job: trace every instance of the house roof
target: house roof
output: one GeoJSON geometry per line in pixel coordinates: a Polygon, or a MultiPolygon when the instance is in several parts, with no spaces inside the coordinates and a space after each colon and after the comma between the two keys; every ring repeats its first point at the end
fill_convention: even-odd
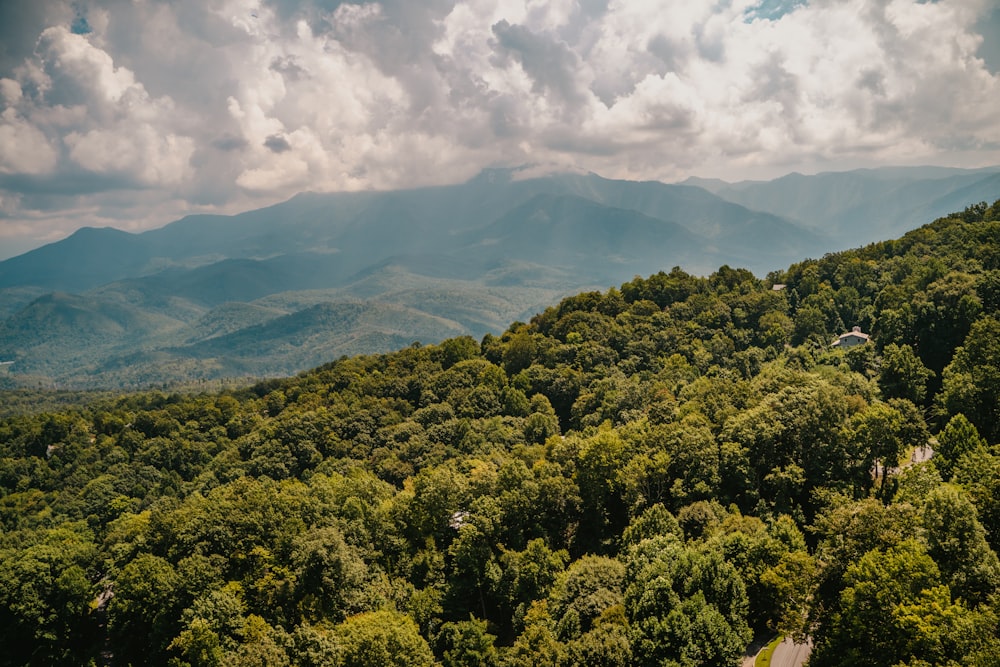
{"type": "Polygon", "coordinates": [[[835,346],[848,339],[857,339],[863,341],[867,341],[870,339],[870,335],[862,332],[860,326],[853,326],[852,331],[841,334],[833,344],[835,346]]]}

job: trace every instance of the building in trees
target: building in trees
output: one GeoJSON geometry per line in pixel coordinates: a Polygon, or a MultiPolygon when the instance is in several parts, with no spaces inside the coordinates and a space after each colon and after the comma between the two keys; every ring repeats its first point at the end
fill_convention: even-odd
{"type": "Polygon", "coordinates": [[[832,347],[849,348],[869,342],[869,335],[862,332],[860,326],[854,326],[852,331],[842,334],[832,343],[832,347]]]}

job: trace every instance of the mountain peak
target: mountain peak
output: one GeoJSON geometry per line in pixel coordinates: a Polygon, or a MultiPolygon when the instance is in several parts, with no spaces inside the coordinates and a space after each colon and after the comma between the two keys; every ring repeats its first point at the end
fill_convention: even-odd
{"type": "Polygon", "coordinates": [[[467,184],[482,184],[486,185],[505,184],[511,182],[516,172],[519,168],[485,168],[476,175],[467,181],[467,184]]]}

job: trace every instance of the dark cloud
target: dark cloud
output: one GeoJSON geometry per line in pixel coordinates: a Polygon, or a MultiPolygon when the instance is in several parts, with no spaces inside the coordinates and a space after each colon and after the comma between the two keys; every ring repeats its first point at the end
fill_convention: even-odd
{"type": "Polygon", "coordinates": [[[498,96],[492,103],[490,114],[490,124],[493,136],[502,139],[509,139],[517,137],[522,133],[523,129],[518,118],[519,108],[517,101],[510,96],[498,96]]]}
{"type": "Polygon", "coordinates": [[[456,0],[384,0],[380,2],[340,3],[340,11],[324,15],[325,30],[349,50],[368,56],[385,75],[393,77],[407,92],[411,108],[417,115],[442,104],[447,93],[444,81],[448,74],[438,69],[452,61],[439,59],[432,47],[442,35],[442,21],[453,9],[456,0]]]}
{"type": "Polygon", "coordinates": [[[386,74],[397,74],[410,69],[415,65],[427,64],[433,54],[432,44],[441,34],[441,20],[449,14],[456,3],[452,0],[431,0],[420,2],[409,0],[387,0],[380,2],[336,3],[346,11],[324,13],[324,29],[315,31],[332,34],[348,49],[368,55],[386,74]]]}
{"type": "Polygon", "coordinates": [[[342,4],[365,4],[364,1],[352,3],[341,0],[264,0],[264,5],[272,9],[283,23],[293,23],[297,20],[305,19],[315,33],[322,33],[331,29],[330,17],[342,4]]]}
{"type": "Polygon", "coordinates": [[[790,119],[795,117],[801,97],[800,84],[799,78],[788,71],[780,56],[773,53],[769,58],[754,68],[753,75],[754,84],[744,101],[758,102],[764,101],[780,102],[784,113],[790,119]]]}
{"type": "Polygon", "coordinates": [[[885,95],[885,75],[883,71],[876,67],[870,67],[860,71],[857,80],[857,85],[861,88],[869,91],[879,96],[885,95]]]}
{"type": "Polygon", "coordinates": [[[565,25],[559,27],[557,33],[560,39],[571,45],[582,57],[586,57],[596,37],[594,27],[600,25],[600,19],[608,12],[609,0],[577,0],[572,11],[565,25]]]}
{"type": "Polygon", "coordinates": [[[578,0],[578,4],[584,15],[590,18],[597,18],[606,13],[609,5],[609,0],[578,0]]]}
{"type": "Polygon", "coordinates": [[[22,64],[24,60],[32,54],[38,35],[55,20],[58,8],[56,3],[39,0],[1,0],[0,5],[0,73],[7,72],[22,64]]]}
{"type": "Polygon", "coordinates": [[[233,24],[236,17],[218,12],[207,2],[133,2],[129,0],[103,0],[101,4],[107,9],[110,19],[104,35],[109,53],[114,54],[116,65],[127,67],[153,96],[169,95],[171,99],[198,114],[214,114],[216,122],[223,119],[217,110],[225,107],[226,99],[237,91],[243,74],[238,63],[225,56],[227,50],[250,44],[249,36],[233,24]]]}
{"type": "Polygon", "coordinates": [[[134,188],[136,184],[133,178],[122,174],[98,174],[78,169],[64,168],[56,173],[44,176],[23,174],[0,174],[0,191],[15,192],[22,196],[22,203],[27,207],[40,210],[53,210],[66,205],[66,199],[81,195],[114,191],[134,188]],[[58,205],[46,205],[51,201],[58,201],[58,205]]]}
{"type": "Polygon", "coordinates": [[[663,63],[664,67],[659,73],[663,73],[667,71],[675,71],[680,68],[680,57],[683,56],[684,50],[675,45],[670,38],[662,34],[657,34],[648,41],[646,48],[652,54],[663,63]]]}
{"type": "Polygon", "coordinates": [[[278,135],[270,135],[265,140],[263,144],[264,146],[274,153],[282,153],[291,150],[292,147],[285,137],[278,135]]]}
{"type": "Polygon", "coordinates": [[[247,146],[248,142],[242,137],[230,135],[226,135],[212,140],[211,145],[218,150],[226,152],[241,150],[247,146]]]}
{"type": "Polygon", "coordinates": [[[1000,74],[1000,3],[989,13],[982,17],[976,26],[977,33],[984,37],[977,53],[979,57],[983,59],[989,71],[995,74],[1000,74]]]}
{"type": "Polygon", "coordinates": [[[579,154],[597,157],[611,157],[625,150],[636,146],[630,146],[628,142],[609,137],[583,136],[569,128],[557,127],[548,132],[543,138],[546,146],[555,151],[571,154],[579,154]]]}
{"type": "Polygon", "coordinates": [[[720,31],[711,32],[706,30],[705,24],[699,24],[694,28],[693,33],[698,50],[698,54],[704,59],[714,62],[722,62],[725,57],[725,35],[720,31]]]}
{"type": "Polygon", "coordinates": [[[575,77],[579,64],[578,58],[565,43],[543,34],[538,34],[521,25],[513,25],[504,19],[491,26],[496,39],[494,48],[501,57],[498,64],[508,57],[514,58],[534,83],[534,90],[539,93],[548,92],[555,93],[565,104],[580,104],[584,97],[578,86],[575,77]]]}
{"type": "Polygon", "coordinates": [[[305,78],[308,74],[305,69],[299,66],[294,57],[286,56],[284,57],[276,57],[271,62],[270,68],[274,71],[279,73],[289,80],[299,80],[305,78]]]}

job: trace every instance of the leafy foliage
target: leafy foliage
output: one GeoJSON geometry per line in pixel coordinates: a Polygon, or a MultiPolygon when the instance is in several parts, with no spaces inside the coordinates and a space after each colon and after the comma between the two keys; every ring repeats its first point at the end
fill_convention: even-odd
{"type": "Polygon", "coordinates": [[[382,355],[346,357],[293,378],[211,393],[99,396],[72,408],[29,410],[0,419],[0,665],[59,664],[282,665],[735,665],[752,636],[773,630],[815,638],[814,665],[985,664],[998,653],[1000,451],[994,429],[996,293],[998,203],[945,218],[896,240],[801,263],[763,281],[727,266],[703,279],[676,269],[606,291],[580,294],[478,343],[468,336],[382,355]],[[829,346],[843,325],[855,322],[873,331],[873,343],[846,352],[829,346]],[[940,451],[931,461],[907,467],[909,451],[933,441],[940,451]]]}

